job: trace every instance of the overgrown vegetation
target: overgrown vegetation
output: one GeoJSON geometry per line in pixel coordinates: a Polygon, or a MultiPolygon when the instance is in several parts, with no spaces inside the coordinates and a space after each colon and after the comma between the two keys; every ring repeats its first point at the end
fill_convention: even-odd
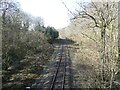
{"type": "Polygon", "coordinates": [[[20,89],[26,86],[30,86],[34,81],[36,78],[40,77],[40,75],[45,63],[49,60],[54,50],[54,48],[52,44],[53,40],[57,38],[59,34],[58,31],[55,30],[55,28],[49,26],[46,28],[43,23],[43,19],[39,17],[37,19],[29,15],[21,10],[19,5],[15,2],[11,1],[7,1],[1,0],[0,2],[0,6],[3,6],[1,11],[0,13],[0,17],[2,20],[2,44],[2,78],[3,88],[15,88],[20,89]]]}
{"type": "MultiPolygon", "coordinates": [[[[80,88],[89,88],[111,88],[119,86],[120,81],[119,80],[117,76],[118,76],[120,71],[119,67],[118,52],[119,52],[118,47],[118,3],[116,2],[100,2],[82,3],[78,2],[78,7],[79,5],[80,9],[76,10],[76,15],[73,19],[73,21],[69,27],[70,28],[65,28],[66,32],[71,32],[66,36],[71,39],[72,39],[77,42],[78,45],[79,43],[79,50],[77,50],[75,57],[75,66],[77,70],[79,78],[83,80],[84,82],[77,82],[79,83],[78,86],[80,88]],[[77,68],[83,64],[86,68],[86,69],[77,68]],[[87,68],[88,66],[91,67],[91,72],[96,72],[94,73],[89,73],[89,68],[87,68]],[[85,81],[81,78],[81,74],[86,80],[87,77],[87,81],[85,81]],[[79,85],[82,83],[83,85],[84,86],[79,85]],[[93,74],[91,75],[88,74],[93,74]]],[[[61,32],[63,36],[63,32],[61,30],[61,32]]]]}

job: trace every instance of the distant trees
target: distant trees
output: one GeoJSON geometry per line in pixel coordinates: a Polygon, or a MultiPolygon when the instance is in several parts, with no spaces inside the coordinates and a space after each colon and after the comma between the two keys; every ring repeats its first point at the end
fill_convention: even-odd
{"type": "Polygon", "coordinates": [[[34,18],[33,23],[34,21],[34,27],[36,31],[39,31],[44,32],[45,28],[44,26],[44,22],[42,18],[40,17],[36,17],[38,18],[34,18]]]}
{"type": "Polygon", "coordinates": [[[47,37],[49,42],[52,43],[57,37],[58,39],[59,33],[54,27],[53,27],[48,26],[46,29],[45,34],[47,37]]]}
{"type": "Polygon", "coordinates": [[[42,18],[41,17],[37,17],[36,19],[35,17],[34,24],[35,22],[34,26],[34,30],[37,31],[44,33],[47,38],[47,41],[50,43],[52,43],[57,37],[58,39],[59,33],[54,27],[49,26],[45,27],[44,24],[44,22],[42,18]]]}
{"type": "Polygon", "coordinates": [[[44,34],[47,38],[47,40],[49,43],[53,43],[54,40],[58,38],[59,34],[59,32],[53,27],[47,26],[46,28],[43,24],[42,22],[41,24],[41,20],[43,19],[39,18],[39,21],[35,21],[34,30],[37,31],[44,33],[44,34]]]}

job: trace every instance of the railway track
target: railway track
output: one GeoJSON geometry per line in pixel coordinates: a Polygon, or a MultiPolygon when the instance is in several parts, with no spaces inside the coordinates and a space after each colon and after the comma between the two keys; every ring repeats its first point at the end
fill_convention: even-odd
{"type": "Polygon", "coordinates": [[[56,88],[60,88],[58,89],[64,90],[65,86],[65,82],[66,68],[66,52],[63,52],[65,48],[64,49],[62,44],[61,49],[61,50],[59,58],[58,65],[57,65],[55,74],[53,75],[52,82],[50,86],[50,90],[54,90],[56,88]]]}
{"type": "Polygon", "coordinates": [[[33,86],[32,88],[37,88],[34,90],[46,90],[44,89],[50,90],[54,90],[58,89],[63,90],[67,88],[67,89],[71,89],[72,79],[71,81],[72,76],[71,78],[70,62],[70,58],[68,49],[66,45],[64,44],[63,44],[57,49],[57,53],[53,56],[55,56],[55,58],[53,58],[52,65],[51,63],[50,68],[48,65],[48,70],[44,70],[48,73],[47,74],[43,76],[46,76],[42,78],[44,79],[38,80],[37,81],[33,86]]]}

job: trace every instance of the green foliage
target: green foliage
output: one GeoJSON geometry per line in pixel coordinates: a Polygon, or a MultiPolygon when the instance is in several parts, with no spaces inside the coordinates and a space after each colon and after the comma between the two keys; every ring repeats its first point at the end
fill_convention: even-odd
{"type": "Polygon", "coordinates": [[[57,32],[55,28],[47,26],[49,27],[46,28],[46,32],[45,33],[47,37],[49,42],[52,43],[54,39],[55,40],[57,37],[58,39],[59,34],[58,30],[57,32]]]}

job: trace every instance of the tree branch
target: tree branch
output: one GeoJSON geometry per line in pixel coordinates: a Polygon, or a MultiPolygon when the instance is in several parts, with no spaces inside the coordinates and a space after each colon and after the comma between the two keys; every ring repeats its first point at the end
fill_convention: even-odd
{"type": "Polygon", "coordinates": [[[97,41],[86,34],[81,32],[81,34],[87,37],[92,40],[97,44],[99,45],[97,41]]]}
{"type": "Polygon", "coordinates": [[[86,12],[84,12],[83,16],[86,15],[90,17],[94,22],[96,27],[100,27],[97,22],[95,18],[96,17],[94,17],[86,12]]]}
{"type": "MultiPolygon", "coordinates": [[[[85,6],[84,7],[81,5],[81,8],[84,10],[80,12],[78,11],[77,10],[78,14],[79,16],[80,14],[83,18],[87,18],[84,16],[87,16],[93,20],[95,24],[95,27],[100,27],[97,22],[94,16],[91,15],[87,13],[85,6]]],[[[97,8],[93,2],[95,8],[97,9],[97,8]]],[[[80,4],[78,2],[79,6],[80,6],[80,4]]]]}

